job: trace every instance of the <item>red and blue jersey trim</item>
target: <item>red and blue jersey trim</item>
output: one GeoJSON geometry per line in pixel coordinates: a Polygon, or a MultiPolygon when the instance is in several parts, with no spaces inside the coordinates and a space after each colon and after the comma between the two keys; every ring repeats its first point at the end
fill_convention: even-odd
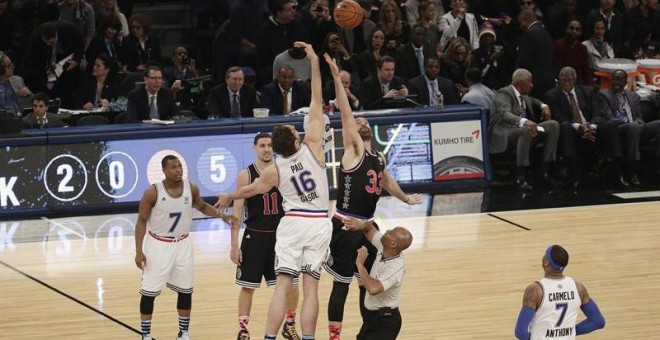
{"type": "Polygon", "coordinates": [[[317,210],[297,209],[291,209],[285,213],[285,216],[301,217],[314,218],[327,218],[328,216],[328,211],[326,210],[317,210]]]}

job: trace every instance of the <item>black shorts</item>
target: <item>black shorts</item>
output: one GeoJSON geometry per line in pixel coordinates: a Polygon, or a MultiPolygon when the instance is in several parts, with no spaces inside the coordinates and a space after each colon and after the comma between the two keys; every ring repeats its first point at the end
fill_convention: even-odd
{"type": "MultiPolygon", "coordinates": [[[[361,246],[366,246],[369,254],[365,263],[365,267],[370,271],[376,256],[376,248],[367,240],[362,231],[351,231],[345,229],[342,221],[337,218],[332,217],[333,231],[330,247],[330,255],[323,267],[334,277],[334,281],[346,283],[351,283],[353,276],[359,277],[355,263],[357,256],[357,251],[361,246]]],[[[378,229],[378,225],[374,222],[374,226],[378,229]]]]}
{"type": "Polygon", "coordinates": [[[262,231],[246,228],[244,232],[241,244],[242,260],[241,266],[237,266],[235,283],[239,286],[254,289],[259,288],[263,277],[269,287],[276,284],[276,278],[274,268],[276,235],[276,231],[262,231]]]}

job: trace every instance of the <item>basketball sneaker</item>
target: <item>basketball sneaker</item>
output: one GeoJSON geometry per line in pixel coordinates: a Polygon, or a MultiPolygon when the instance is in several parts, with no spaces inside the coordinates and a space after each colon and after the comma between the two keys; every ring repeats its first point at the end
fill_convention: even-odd
{"type": "Polygon", "coordinates": [[[190,340],[189,332],[187,331],[179,331],[177,338],[177,340],[190,340]]]}
{"type": "Polygon", "coordinates": [[[284,338],[288,340],[300,340],[300,338],[296,331],[295,327],[295,323],[291,323],[285,322],[281,333],[284,338]]]}
{"type": "Polygon", "coordinates": [[[245,329],[241,329],[238,334],[237,339],[238,340],[250,340],[250,335],[249,331],[245,329]]]}

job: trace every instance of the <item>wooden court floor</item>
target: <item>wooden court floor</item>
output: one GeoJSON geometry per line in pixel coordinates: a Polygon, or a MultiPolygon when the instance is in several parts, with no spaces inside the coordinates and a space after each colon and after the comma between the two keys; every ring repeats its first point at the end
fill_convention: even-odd
{"type": "MultiPolygon", "coordinates": [[[[660,202],[456,215],[427,217],[424,209],[406,207],[383,198],[377,220],[381,227],[407,226],[414,235],[414,244],[405,254],[407,268],[402,295],[403,328],[399,339],[511,339],[525,286],[542,276],[541,258],[546,247],[555,243],[563,245],[571,255],[566,274],[583,282],[600,307],[607,322],[605,329],[580,338],[589,339],[660,339],[660,202]]],[[[8,222],[0,222],[0,339],[137,339],[140,272],[134,265],[133,214],[8,222]]],[[[238,289],[233,283],[235,268],[229,260],[229,231],[219,220],[201,220],[193,234],[195,244],[196,276],[191,333],[192,339],[235,339],[237,331],[236,308],[238,289]]],[[[174,339],[177,331],[176,295],[167,289],[156,301],[153,335],[158,339],[174,339]]],[[[261,338],[272,288],[256,291],[250,327],[254,339],[261,338]]],[[[356,286],[352,286],[346,308],[343,339],[353,339],[360,325],[356,286]]],[[[326,307],[331,285],[330,276],[326,274],[321,279],[319,320],[316,339],[327,339],[326,307]]]]}

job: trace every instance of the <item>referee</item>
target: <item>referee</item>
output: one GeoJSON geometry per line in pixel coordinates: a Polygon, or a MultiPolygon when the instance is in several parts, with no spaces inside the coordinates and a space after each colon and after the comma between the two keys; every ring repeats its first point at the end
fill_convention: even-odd
{"type": "Polygon", "coordinates": [[[400,253],[410,246],[413,238],[410,232],[405,227],[396,227],[382,234],[378,232],[371,222],[348,218],[343,221],[349,230],[362,230],[367,240],[371,242],[377,250],[377,257],[369,273],[364,266],[368,253],[366,247],[361,247],[358,251],[356,263],[362,282],[368,293],[365,297],[364,304],[366,308],[363,324],[357,336],[357,340],[370,340],[374,339],[383,340],[396,339],[401,329],[402,321],[398,306],[400,302],[400,294],[405,272],[405,263],[400,253]]]}

